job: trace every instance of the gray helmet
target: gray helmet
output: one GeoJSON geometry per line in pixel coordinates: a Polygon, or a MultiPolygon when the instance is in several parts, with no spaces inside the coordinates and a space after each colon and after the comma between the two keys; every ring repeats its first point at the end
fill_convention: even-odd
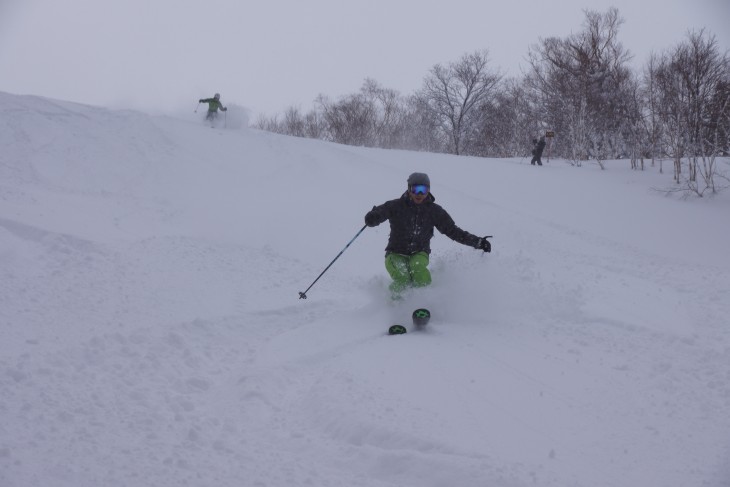
{"type": "Polygon", "coordinates": [[[428,174],[415,172],[411,174],[408,178],[407,182],[409,188],[415,185],[423,184],[430,187],[430,180],[428,174]]]}
{"type": "Polygon", "coordinates": [[[215,93],[214,98],[214,99],[218,100],[216,99],[220,99],[220,95],[219,93],[215,93]]]}

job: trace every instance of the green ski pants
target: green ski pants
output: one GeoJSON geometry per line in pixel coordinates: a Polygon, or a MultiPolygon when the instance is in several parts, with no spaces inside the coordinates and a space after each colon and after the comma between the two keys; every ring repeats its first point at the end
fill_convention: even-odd
{"type": "Polygon", "coordinates": [[[429,257],[426,252],[418,252],[412,255],[406,255],[394,253],[387,253],[385,259],[385,266],[393,281],[390,286],[391,291],[395,296],[408,287],[422,287],[431,284],[431,275],[428,269],[429,257]]]}

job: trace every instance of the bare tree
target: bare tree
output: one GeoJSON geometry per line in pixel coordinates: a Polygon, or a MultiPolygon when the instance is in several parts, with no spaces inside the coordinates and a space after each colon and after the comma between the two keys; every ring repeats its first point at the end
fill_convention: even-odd
{"type": "Polygon", "coordinates": [[[344,96],[335,103],[321,94],[316,101],[318,109],[317,113],[318,119],[324,127],[323,133],[328,135],[329,140],[343,144],[390,148],[401,148],[404,142],[406,119],[405,100],[394,90],[385,88],[372,79],[366,79],[359,93],[344,96]]]}
{"type": "Polygon", "coordinates": [[[284,134],[283,128],[279,121],[276,115],[270,117],[263,115],[259,115],[256,122],[253,125],[254,128],[271,132],[284,134]]]}
{"type": "Polygon", "coordinates": [[[298,107],[291,106],[285,111],[284,118],[282,123],[284,132],[285,134],[300,137],[306,137],[304,119],[298,107]]]}
{"type": "Polygon", "coordinates": [[[374,108],[367,98],[360,94],[353,94],[342,98],[337,102],[332,102],[322,94],[318,97],[317,101],[332,141],[348,145],[367,146],[374,146],[374,108]]]}
{"type": "Polygon", "coordinates": [[[430,110],[438,121],[440,130],[448,136],[453,153],[459,155],[465,143],[465,136],[478,120],[480,106],[490,94],[500,79],[499,75],[488,70],[488,50],[481,50],[464,56],[458,61],[447,66],[435,65],[425,79],[423,88],[418,95],[422,104],[430,110]]]}
{"type": "Polygon", "coordinates": [[[510,78],[501,83],[496,87],[492,95],[480,105],[479,109],[481,113],[478,118],[480,122],[469,146],[469,154],[487,157],[507,157],[524,156],[529,153],[530,141],[538,131],[542,131],[543,127],[536,126],[531,105],[521,81],[515,78],[510,78]]]}
{"type": "Polygon", "coordinates": [[[682,171],[681,160],[685,151],[684,145],[682,108],[684,96],[680,78],[676,76],[672,64],[671,57],[665,53],[656,67],[654,78],[656,85],[658,99],[659,115],[663,127],[662,134],[662,151],[673,160],[673,176],[676,183],[680,184],[682,171]]]}
{"type": "Polygon", "coordinates": [[[405,129],[405,103],[397,91],[383,87],[373,79],[367,78],[361,89],[361,93],[368,101],[372,107],[374,119],[372,120],[373,128],[374,145],[383,148],[402,148],[405,129]]]}
{"type": "Polygon", "coordinates": [[[425,101],[419,95],[412,95],[406,99],[405,105],[404,122],[403,149],[424,151],[441,153],[448,152],[449,141],[441,129],[441,125],[440,121],[425,101]]]}
{"type": "Polygon", "coordinates": [[[656,78],[659,59],[653,52],[643,72],[643,82],[641,90],[642,101],[641,106],[644,112],[643,123],[648,140],[649,150],[652,163],[654,167],[656,158],[659,157],[659,172],[663,172],[662,158],[664,154],[660,152],[659,144],[662,136],[663,127],[660,121],[660,108],[659,91],[656,78]]]}
{"type": "Polygon", "coordinates": [[[592,157],[601,162],[604,158],[621,156],[625,151],[625,142],[623,136],[626,131],[625,116],[631,107],[631,76],[627,64],[631,57],[618,40],[618,31],[623,22],[616,8],[610,8],[605,14],[585,10],[585,30],[564,39],[548,38],[530,49],[529,56],[531,70],[526,79],[529,87],[540,100],[543,107],[542,114],[547,125],[566,135],[570,156],[582,160],[592,157]]]}
{"type": "Polygon", "coordinates": [[[727,144],[722,141],[729,129],[728,122],[730,115],[730,59],[727,52],[721,55],[714,36],[708,36],[702,31],[688,33],[688,39],[663,56],[655,71],[661,106],[660,116],[666,129],[667,142],[674,160],[674,179],[678,184],[683,183],[688,190],[701,197],[706,191],[716,192],[718,172],[717,156],[727,150],[727,144]],[[682,158],[687,158],[687,177],[682,179],[682,158]]]}
{"type": "Polygon", "coordinates": [[[314,109],[305,115],[304,120],[304,132],[306,137],[317,139],[325,139],[326,127],[321,113],[314,109]]]}

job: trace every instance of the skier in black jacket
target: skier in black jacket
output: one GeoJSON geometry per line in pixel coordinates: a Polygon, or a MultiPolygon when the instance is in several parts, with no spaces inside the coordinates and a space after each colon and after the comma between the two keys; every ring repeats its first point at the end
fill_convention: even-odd
{"type": "Polygon", "coordinates": [[[435,198],[430,192],[430,179],[426,173],[412,173],[408,179],[408,189],[400,198],[388,201],[380,206],[376,206],[364,216],[366,225],[374,227],[389,219],[391,231],[386,249],[385,266],[393,281],[390,286],[394,298],[398,298],[401,291],[409,287],[421,287],[431,284],[431,275],[428,269],[431,239],[434,235],[434,227],[456,242],[491,253],[491,245],[487,237],[478,237],[458,227],[448,213],[439,205],[435,203],[435,198]]]}
{"type": "Polygon", "coordinates": [[[532,153],[533,157],[531,161],[531,166],[536,164],[542,166],[541,157],[546,144],[544,137],[540,137],[539,142],[537,139],[533,139],[534,149],[533,147],[532,153]]]}

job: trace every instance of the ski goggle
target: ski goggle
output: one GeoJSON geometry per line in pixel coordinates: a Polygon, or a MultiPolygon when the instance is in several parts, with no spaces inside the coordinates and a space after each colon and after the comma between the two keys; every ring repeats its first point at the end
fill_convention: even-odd
{"type": "Polygon", "coordinates": [[[415,185],[411,186],[411,193],[415,194],[416,195],[423,195],[428,194],[429,190],[429,186],[421,184],[417,185],[415,185]]]}

